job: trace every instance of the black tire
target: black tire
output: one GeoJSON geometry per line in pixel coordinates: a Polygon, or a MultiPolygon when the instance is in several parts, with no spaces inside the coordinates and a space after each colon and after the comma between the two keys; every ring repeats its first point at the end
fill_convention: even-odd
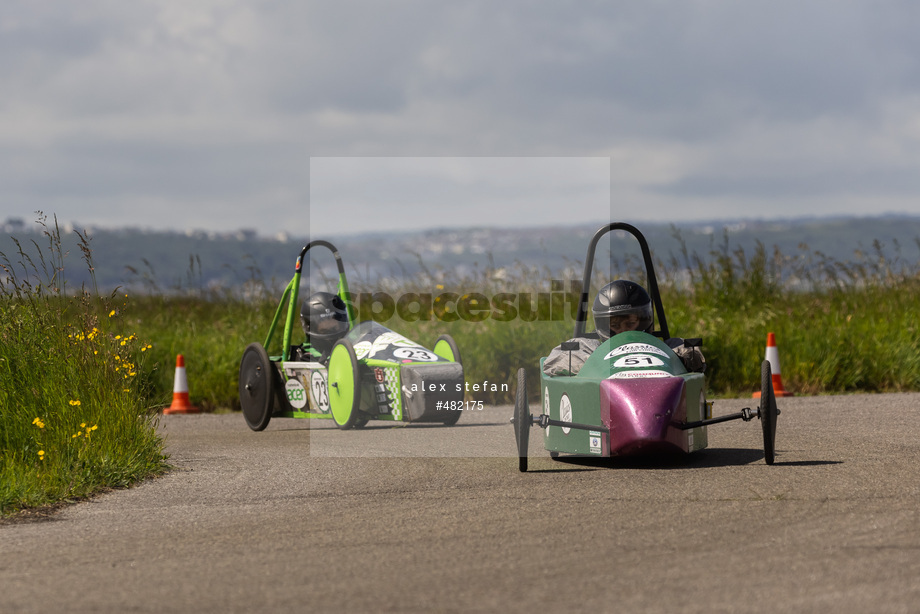
{"type": "MultiPolygon", "coordinates": [[[[443,334],[438,337],[433,347],[433,352],[440,357],[462,365],[461,355],[458,346],[452,337],[448,334],[443,334]]],[[[446,416],[447,416],[443,422],[445,426],[452,426],[456,424],[462,415],[462,410],[448,410],[446,416]]]]}
{"type": "Polygon", "coordinates": [[[760,411],[760,416],[763,433],[765,460],[766,464],[773,465],[775,458],[775,441],[776,425],[778,412],[775,399],[770,362],[765,359],[762,363],[762,373],[760,411]]]}
{"type": "Polygon", "coordinates": [[[244,351],[240,364],[239,377],[239,392],[241,408],[247,424],[253,431],[261,431],[265,429],[271,419],[276,391],[275,386],[276,379],[273,372],[274,368],[263,346],[259,343],[251,343],[244,351]]]}
{"type": "Polygon", "coordinates": [[[443,334],[438,337],[433,348],[433,352],[440,357],[447,359],[462,365],[461,355],[458,347],[453,338],[448,334],[443,334]],[[443,349],[443,345],[440,349],[438,344],[443,344],[446,344],[449,354],[443,349]]]}
{"type": "Polygon", "coordinates": [[[530,431],[532,424],[532,420],[529,410],[527,395],[527,389],[526,372],[524,368],[520,368],[517,375],[517,389],[515,395],[515,404],[513,420],[516,441],[519,459],[519,472],[526,472],[528,465],[528,454],[530,431]]]}
{"type": "Polygon", "coordinates": [[[327,370],[330,411],[334,421],[339,428],[345,430],[353,428],[357,423],[364,418],[359,410],[361,389],[357,358],[353,345],[348,339],[341,339],[336,342],[331,351],[327,370]]]}
{"type": "Polygon", "coordinates": [[[452,426],[456,424],[459,420],[463,412],[464,411],[457,409],[459,410],[448,410],[447,416],[443,422],[444,426],[452,426]]]}

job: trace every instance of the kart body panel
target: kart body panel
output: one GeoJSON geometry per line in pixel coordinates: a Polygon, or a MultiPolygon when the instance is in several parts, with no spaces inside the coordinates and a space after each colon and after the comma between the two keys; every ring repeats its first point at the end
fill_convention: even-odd
{"type": "Polygon", "coordinates": [[[687,372],[675,353],[659,339],[647,333],[631,331],[616,335],[601,344],[575,376],[550,376],[543,373],[541,379],[542,412],[554,420],[599,426],[597,430],[576,429],[549,425],[544,432],[544,447],[551,452],[604,456],[613,456],[671,451],[693,452],[705,448],[708,443],[706,426],[682,430],[678,425],[711,418],[710,405],[706,403],[703,374],[687,372]]]}
{"type": "Polygon", "coordinates": [[[458,347],[449,335],[441,335],[432,351],[374,321],[357,323],[342,261],[336,248],[327,241],[315,240],[303,247],[296,261],[294,276],[286,286],[269,328],[264,344],[253,343],[244,352],[240,370],[240,398],[244,415],[252,430],[263,430],[272,417],[336,419],[334,404],[330,402],[330,388],[348,393],[332,399],[336,404],[345,398],[356,399],[354,404],[339,408],[345,422],[336,424],[342,428],[362,426],[370,419],[406,422],[442,422],[448,425],[455,424],[463,408],[464,375],[458,347]],[[314,247],[324,247],[332,253],[338,273],[334,292],[346,304],[349,332],[333,346],[330,357],[304,343],[293,343],[294,332],[299,326],[299,310],[298,296],[307,253],[314,247]],[[280,354],[269,356],[265,351],[271,344],[280,329],[280,354]],[[334,370],[339,381],[330,381],[338,345],[343,343],[349,348],[338,355],[340,360],[334,370]]]}
{"type": "MultiPolygon", "coordinates": [[[[445,422],[452,411],[460,411],[464,394],[464,377],[462,365],[439,356],[432,351],[376,322],[368,321],[357,325],[345,335],[352,342],[357,356],[360,387],[360,411],[370,419],[411,422],[445,422]]],[[[330,411],[327,367],[321,361],[279,361],[277,365],[284,393],[272,417],[315,418],[332,418],[330,411]]]]}

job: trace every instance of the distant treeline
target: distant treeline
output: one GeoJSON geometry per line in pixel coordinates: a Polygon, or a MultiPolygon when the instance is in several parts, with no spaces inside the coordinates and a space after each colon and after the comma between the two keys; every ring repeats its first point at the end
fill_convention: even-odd
{"type": "MultiPolygon", "coordinates": [[[[464,277],[487,269],[501,273],[517,263],[546,271],[546,277],[579,278],[587,242],[603,221],[595,224],[524,229],[488,228],[444,229],[399,233],[382,233],[342,236],[286,236],[279,238],[260,237],[252,230],[221,234],[198,232],[183,233],[126,229],[114,230],[59,227],[64,254],[64,277],[70,292],[95,282],[99,291],[109,292],[117,288],[153,294],[224,289],[256,282],[276,289],[290,279],[297,253],[311,238],[331,240],[341,252],[349,277],[370,288],[423,273],[436,277],[464,277]],[[94,262],[93,278],[80,260],[79,239],[78,230],[89,240],[94,262]]],[[[676,266],[692,266],[688,256],[707,261],[740,249],[750,253],[760,244],[768,250],[781,252],[786,258],[815,263],[825,262],[854,263],[881,255],[888,261],[912,266],[920,260],[920,217],[887,216],[775,221],[744,221],[680,224],[636,224],[645,235],[657,260],[676,266]]],[[[12,261],[20,260],[20,250],[35,258],[37,245],[44,245],[41,225],[20,220],[7,220],[0,235],[0,250],[12,261]]],[[[609,253],[616,266],[637,256],[635,242],[610,234],[609,253]]],[[[332,274],[332,260],[311,263],[318,273],[332,274]]]]}

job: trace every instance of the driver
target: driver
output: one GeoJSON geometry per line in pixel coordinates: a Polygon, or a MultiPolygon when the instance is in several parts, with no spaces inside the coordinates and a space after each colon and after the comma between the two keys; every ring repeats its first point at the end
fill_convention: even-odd
{"type": "MultiPolygon", "coordinates": [[[[648,293],[641,285],[629,280],[616,280],[607,284],[598,292],[592,307],[596,331],[584,337],[569,340],[566,344],[578,343],[578,350],[563,350],[561,345],[554,348],[544,362],[543,371],[548,375],[576,375],[587,359],[599,345],[611,337],[619,333],[636,330],[649,333],[653,326],[653,311],[651,298],[648,293]]],[[[700,372],[705,371],[705,360],[698,347],[686,347],[682,338],[674,338],[666,340],[667,345],[673,349],[688,370],[700,372]]]]}
{"type": "Polygon", "coordinates": [[[653,323],[651,298],[643,287],[629,280],[616,280],[603,287],[597,294],[592,309],[597,334],[599,338],[598,344],[621,332],[636,330],[647,332],[651,330],[653,323]]]}
{"type": "Polygon", "coordinates": [[[300,315],[302,327],[306,336],[306,342],[301,350],[302,358],[325,361],[328,357],[335,342],[346,334],[349,329],[349,321],[345,303],[338,295],[325,292],[315,292],[303,302],[300,315]]]}

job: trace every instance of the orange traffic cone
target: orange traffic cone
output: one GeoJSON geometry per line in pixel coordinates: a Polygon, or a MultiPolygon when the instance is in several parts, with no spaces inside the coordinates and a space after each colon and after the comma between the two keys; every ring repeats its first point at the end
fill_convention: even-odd
{"type": "MultiPolygon", "coordinates": [[[[767,343],[765,359],[770,363],[774,393],[775,397],[792,397],[793,393],[786,391],[783,386],[782,381],[779,356],[774,333],[769,331],[767,338],[767,343]]],[[[760,398],[761,392],[756,392],[751,396],[754,398],[760,398]]]]}
{"type": "Polygon", "coordinates": [[[181,413],[179,414],[198,413],[199,409],[191,404],[189,400],[189,396],[187,379],[183,355],[179,354],[177,359],[174,382],[174,390],[172,403],[170,407],[164,408],[163,413],[168,414],[181,413]]]}

